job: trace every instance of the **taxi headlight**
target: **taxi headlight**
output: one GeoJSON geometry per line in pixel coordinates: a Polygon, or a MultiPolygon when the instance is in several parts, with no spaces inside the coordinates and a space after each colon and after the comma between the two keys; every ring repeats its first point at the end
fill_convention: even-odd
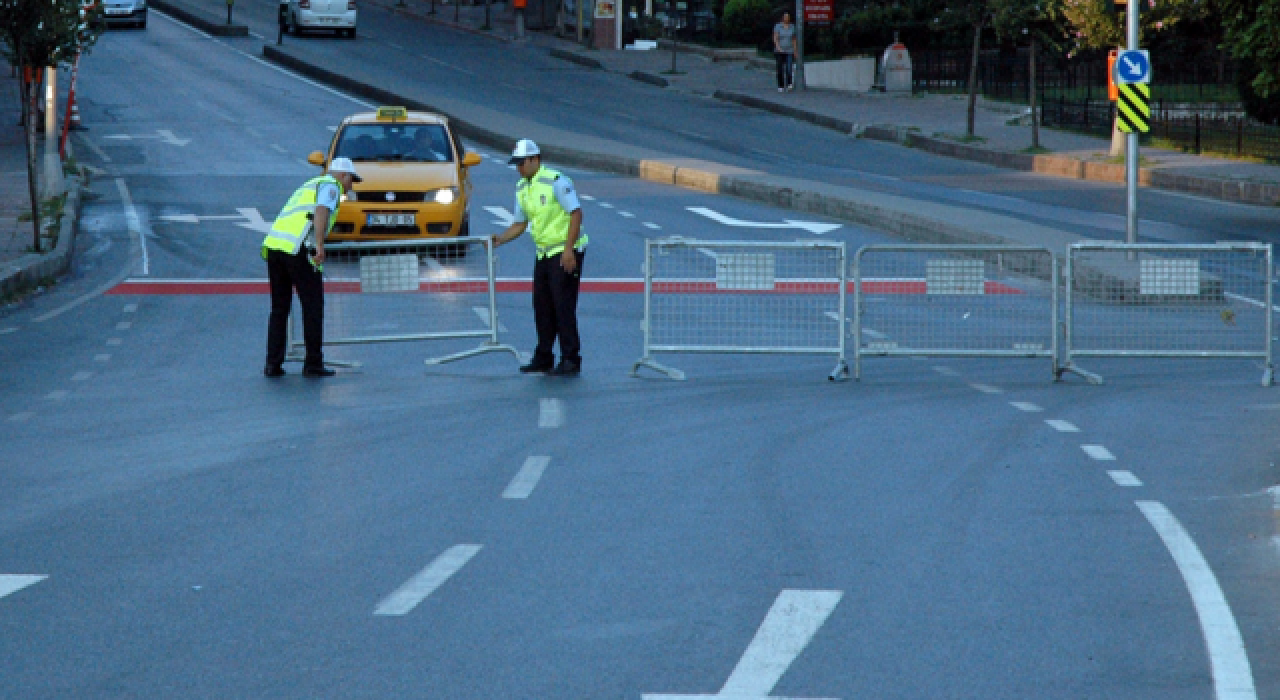
{"type": "Polygon", "coordinates": [[[453,187],[435,190],[429,193],[429,199],[437,203],[444,204],[450,204],[455,201],[456,196],[456,192],[453,187]]]}

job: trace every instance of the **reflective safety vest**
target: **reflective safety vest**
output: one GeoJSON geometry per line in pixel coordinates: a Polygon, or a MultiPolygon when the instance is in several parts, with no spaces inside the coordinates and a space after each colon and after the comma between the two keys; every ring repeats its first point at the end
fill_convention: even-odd
{"type": "MultiPolygon", "coordinates": [[[[297,189],[277,216],[270,231],[263,242],[263,258],[268,250],[278,250],[291,255],[297,254],[303,244],[313,229],[313,222],[311,218],[315,211],[319,187],[330,182],[338,186],[340,194],[344,192],[341,183],[331,175],[326,174],[309,180],[297,189]]],[[[325,233],[326,239],[334,224],[337,212],[332,211],[329,218],[328,229],[325,233]]]]}
{"type": "MultiPolygon", "coordinates": [[[[560,173],[544,166],[529,180],[521,180],[517,185],[517,198],[525,214],[529,219],[538,260],[562,253],[569,232],[570,212],[565,211],[556,198],[554,188],[556,181],[561,177],[560,173]]],[[[588,238],[581,230],[574,247],[580,251],[587,245],[588,238]]]]}

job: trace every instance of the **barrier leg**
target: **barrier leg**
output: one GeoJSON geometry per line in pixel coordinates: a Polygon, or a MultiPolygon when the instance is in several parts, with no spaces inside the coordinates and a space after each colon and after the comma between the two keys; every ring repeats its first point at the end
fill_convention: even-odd
{"type": "Polygon", "coordinates": [[[847,381],[850,377],[850,370],[846,361],[842,357],[838,362],[835,368],[828,377],[829,381],[847,381]]]}
{"type": "Polygon", "coordinates": [[[686,375],[680,370],[663,365],[647,356],[642,358],[634,363],[630,373],[631,377],[638,377],[640,368],[645,367],[665,375],[669,378],[676,381],[685,381],[686,375]]]}
{"type": "Polygon", "coordinates": [[[468,350],[437,358],[427,358],[423,364],[430,366],[437,365],[495,352],[509,352],[516,358],[517,362],[523,362],[527,359],[514,347],[510,345],[490,342],[486,342],[478,346],[468,350]]]}

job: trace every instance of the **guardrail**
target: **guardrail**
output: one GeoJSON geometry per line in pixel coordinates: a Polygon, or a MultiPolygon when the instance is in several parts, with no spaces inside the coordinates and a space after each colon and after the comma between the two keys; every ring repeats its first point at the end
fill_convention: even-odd
{"type": "Polygon", "coordinates": [[[666,239],[646,241],[644,271],[643,357],[634,363],[631,373],[635,377],[643,366],[677,380],[685,379],[684,372],[655,362],[655,353],[689,353],[833,355],[837,364],[828,379],[847,379],[845,323],[847,288],[847,261],[844,243],[823,242],[735,242],[666,239]]]}
{"type": "Polygon", "coordinates": [[[1076,357],[1178,358],[1250,358],[1264,360],[1263,387],[1273,384],[1272,334],[1273,286],[1272,246],[1265,243],[1176,244],[1131,244],[1091,242],[1069,245],[1066,264],[1065,357],[1060,373],[1070,371],[1100,385],[1103,377],[1076,366],[1076,357]]]}
{"type": "MultiPolygon", "coordinates": [[[[494,352],[509,352],[520,362],[521,356],[514,347],[500,343],[498,336],[495,265],[492,247],[488,238],[448,238],[416,241],[337,243],[325,245],[326,257],[323,267],[325,293],[324,346],[476,338],[483,342],[470,350],[425,360],[429,366],[494,352]]],[[[302,360],[301,321],[295,313],[290,323],[289,360],[302,360]]],[[[353,364],[334,361],[327,364],[353,364]]]]}
{"type": "Polygon", "coordinates": [[[1047,248],[967,245],[870,245],[857,250],[854,265],[854,313],[855,379],[860,379],[863,356],[1003,357],[1049,358],[1053,375],[1057,377],[1058,274],[1054,255],[1047,248]]]}

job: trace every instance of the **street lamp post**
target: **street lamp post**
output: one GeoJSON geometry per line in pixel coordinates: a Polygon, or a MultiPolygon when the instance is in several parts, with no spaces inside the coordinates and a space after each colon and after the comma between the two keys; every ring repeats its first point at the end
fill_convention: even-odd
{"type": "MultiPolygon", "coordinates": [[[[1127,209],[1126,242],[1133,245],[1138,242],[1138,211],[1137,190],[1140,159],[1139,133],[1134,132],[1126,135],[1126,179],[1127,209]]],[[[1130,0],[1127,4],[1127,43],[1130,50],[1139,50],[1139,5],[1142,0],[1130,0]]]]}

